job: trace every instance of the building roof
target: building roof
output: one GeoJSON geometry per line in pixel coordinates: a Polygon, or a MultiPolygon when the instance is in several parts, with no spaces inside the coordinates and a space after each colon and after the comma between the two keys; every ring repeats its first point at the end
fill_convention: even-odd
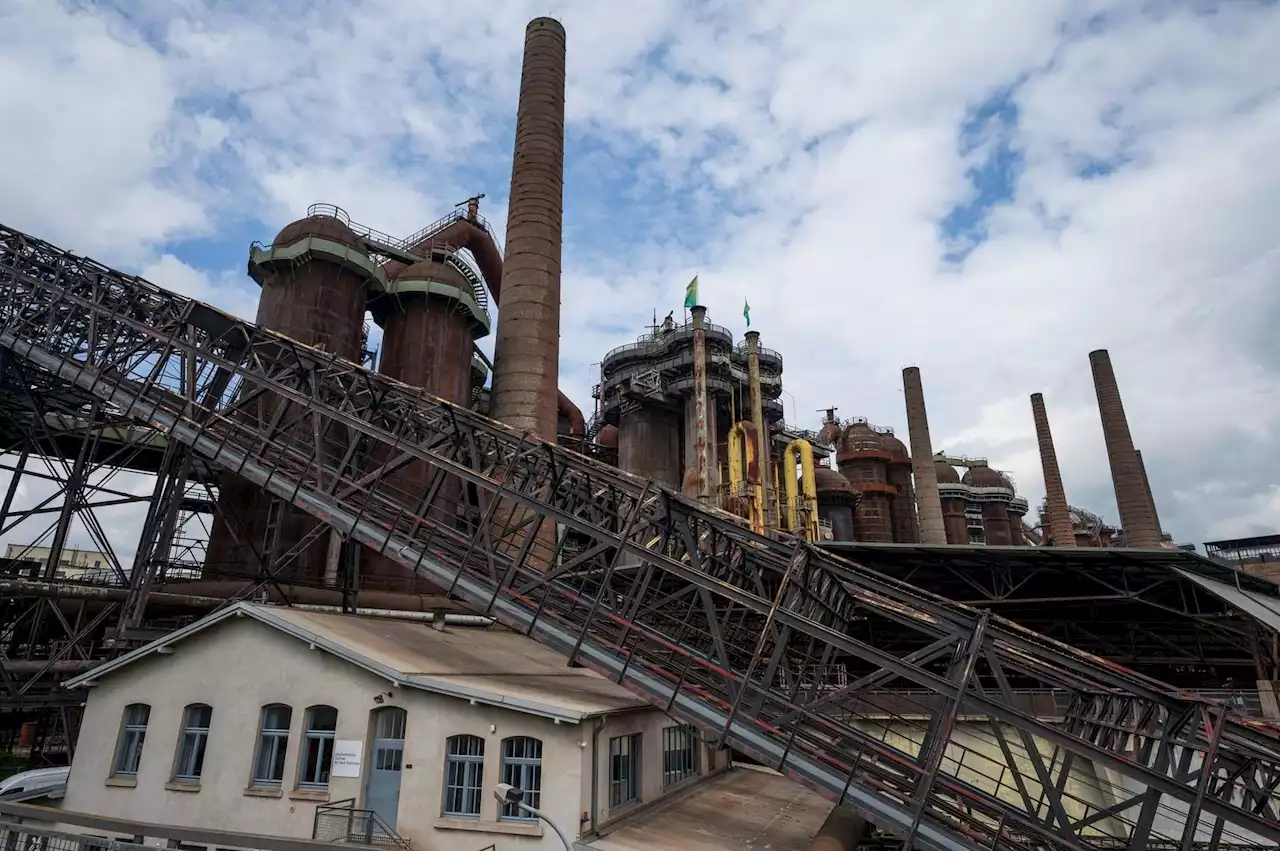
{"type": "Polygon", "coordinates": [[[90,686],[121,668],[194,637],[230,618],[247,617],[399,685],[569,722],[649,706],[648,702],[586,668],[569,668],[564,657],[515,632],[499,627],[453,627],[440,631],[429,624],[368,616],[319,613],[278,606],[266,606],[241,602],[218,611],[164,637],[66,682],[69,687],[90,686]]]}
{"type": "Polygon", "coordinates": [[[601,851],[727,851],[748,848],[769,849],[773,851],[802,851],[806,849],[830,812],[832,804],[811,790],[775,772],[751,766],[738,766],[691,788],[687,794],[673,796],[671,801],[641,812],[618,829],[579,847],[601,851]]]}

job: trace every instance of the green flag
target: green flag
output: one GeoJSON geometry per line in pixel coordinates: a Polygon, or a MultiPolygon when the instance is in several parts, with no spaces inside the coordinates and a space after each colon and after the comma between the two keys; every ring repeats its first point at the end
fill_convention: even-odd
{"type": "Polygon", "coordinates": [[[749,302],[744,299],[744,304],[743,315],[746,322],[746,326],[749,327],[750,325],[750,309],[749,302]]]}
{"type": "Polygon", "coordinates": [[[684,304],[685,309],[690,309],[698,304],[698,277],[696,274],[687,286],[684,304]]]}

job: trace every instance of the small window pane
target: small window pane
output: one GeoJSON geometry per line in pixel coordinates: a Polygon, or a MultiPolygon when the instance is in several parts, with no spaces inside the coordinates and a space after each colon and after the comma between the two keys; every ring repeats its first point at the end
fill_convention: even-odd
{"type": "MultiPolygon", "coordinates": [[[[504,740],[501,764],[501,782],[510,784],[524,792],[523,802],[536,810],[540,805],[542,742],[533,737],[513,737],[504,740]]],[[[501,819],[529,820],[533,818],[513,804],[504,804],[501,809],[501,819]]]]}
{"type": "Polygon", "coordinates": [[[698,771],[696,736],[692,727],[687,725],[663,728],[663,778],[664,788],[697,775],[698,771]]]}
{"type": "Polygon", "coordinates": [[[480,813],[483,777],[484,740],[476,736],[459,735],[447,739],[447,749],[444,814],[455,816],[478,817],[480,813]]]}
{"type": "Polygon", "coordinates": [[[639,800],[638,777],[638,768],[640,748],[640,734],[610,738],[610,807],[616,807],[639,800]]]}
{"type": "Polygon", "coordinates": [[[149,720],[149,706],[144,704],[132,704],[126,707],[123,715],[121,736],[113,772],[116,776],[129,777],[137,775],[149,720]]]}
{"type": "Polygon", "coordinates": [[[184,723],[174,775],[175,780],[198,781],[201,775],[211,720],[211,707],[207,705],[192,705],[187,707],[184,713],[184,723]]]}
{"type": "Polygon", "coordinates": [[[253,783],[257,786],[277,787],[282,784],[291,718],[291,707],[278,704],[265,706],[262,713],[262,722],[254,766],[253,783]]]}
{"type": "Polygon", "coordinates": [[[314,706],[307,710],[305,735],[301,755],[299,778],[299,787],[328,787],[333,751],[333,743],[337,719],[337,710],[329,706],[314,706]]]}

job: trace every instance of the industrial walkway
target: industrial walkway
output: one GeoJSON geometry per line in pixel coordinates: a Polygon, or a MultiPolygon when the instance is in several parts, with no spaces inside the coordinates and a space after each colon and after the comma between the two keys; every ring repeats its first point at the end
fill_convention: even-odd
{"type": "Polygon", "coordinates": [[[1280,740],[1271,724],[1244,721],[1229,710],[799,542],[770,540],[747,531],[732,517],[216,310],[0,226],[0,357],[15,357],[170,435],[205,461],[265,489],[576,662],[608,676],[701,731],[863,813],[873,824],[921,849],[1181,847],[1280,842],[1276,789],[1280,782],[1280,740]],[[1038,719],[1019,707],[1014,688],[1061,689],[1072,694],[1071,711],[1060,724],[1038,719]],[[868,711],[867,694],[899,687],[925,694],[916,710],[868,711]],[[428,464],[433,474],[425,493],[397,493],[387,475],[409,464],[428,464]],[[889,648],[853,635],[874,635],[876,623],[909,629],[917,640],[910,648],[889,648]]]}

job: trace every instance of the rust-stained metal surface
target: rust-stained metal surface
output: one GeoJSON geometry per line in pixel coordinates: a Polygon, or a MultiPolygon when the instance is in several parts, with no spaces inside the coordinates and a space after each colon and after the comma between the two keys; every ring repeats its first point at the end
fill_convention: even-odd
{"type": "Polygon", "coordinates": [[[1009,546],[1013,544],[1012,534],[1007,504],[996,501],[982,503],[982,513],[985,543],[991,546],[1009,546]]]}
{"type": "Polygon", "coordinates": [[[882,436],[863,420],[855,418],[845,429],[837,450],[837,462],[840,472],[861,496],[854,509],[855,539],[865,542],[892,543],[893,539],[892,500],[896,492],[888,482],[888,467],[889,455],[883,445],[882,436]]]}
{"type": "MultiPolygon", "coordinates": [[[[768,462],[772,455],[771,444],[763,412],[759,349],[759,331],[749,331],[744,335],[747,354],[749,398],[752,422],[763,451],[759,453],[765,462],[760,465],[760,481],[763,491],[766,495],[771,492],[773,485],[771,481],[771,466],[768,462]]],[[[778,528],[778,519],[771,500],[766,499],[764,508],[765,524],[771,528],[778,528]]]]}
{"type": "Polygon", "coordinates": [[[1030,397],[1045,487],[1048,525],[1044,532],[1046,545],[1076,547],[1069,507],[1047,416],[1043,395],[1037,392],[1030,397]]]}
{"type": "Polygon", "coordinates": [[[905,445],[888,430],[881,434],[883,449],[889,454],[886,471],[888,484],[895,489],[890,503],[894,543],[919,543],[920,531],[916,510],[912,463],[905,445]]]}
{"type": "Polygon", "coordinates": [[[805,787],[781,775],[749,766],[739,766],[704,782],[671,802],[638,815],[626,824],[596,840],[585,843],[585,847],[605,851],[740,851],[744,849],[768,849],[772,851],[806,851],[832,809],[830,803],[805,787]]]}
{"type": "Polygon", "coordinates": [[[1089,356],[1118,510],[1128,547],[1157,547],[1161,542],[1158,527],[1134,447],[1108,350],[1099,349],[1091,352],[1089,356]]]}
{"type": "Polygon", "coordinates": [[[692,309],[694,374],[694,394],[692,402],[694,411],[694,439],[693,443],[694,459],[693,467],[696,471],[697,496],[701,501],[709,503],[713,502],[712,479],[714,473],[709,455],[710,431],[707,391],[706,335],[704,327],[706,307],[695,305],[692,309]]]}
{"type": "MultiPolygon", "coordinates": [[[[380,373],[457,404],[467,404],[471,396],[471,362],[475,333],[469,313],[458,301],[441,295],[418,292],[404,292],[378,298],[371,305],[376,320],[384,329],[379,366],[380,373]]],[[[423,593],[440,590],[389,558],[366,548],[361,551],[361,585],[376,583],[380,577],[400,579],[404,588],[423,593]]],[[[457,269],[439,260],[422,260],[399,272],[397,281],[440,281],[457,287],[460,292],[469,293],[472,287],[457,269]]],[[[417,460],[386,475],[388,485],[403,493],[426,493],[431,475],[430,465],[417,460]]],[[[387,461],[388,447],[376,447],[366,465],[369,470],[387,461]]],[[[460,484],[452,479],[443,485],[446,497],[460,495],[460,484]]]]}
{"type": "MultiPolygon", "coordinates": [[[[613,424],[608,424],[601,428],[596,436],[596,442],[601,446],[614,449],[619,449],[619,428],[613,424]]],[[[625,466],[621,469],[627,469],[625,466]]],[[[671,486],[675,486],[673,482],[671,486]]]]}
{"type": "Polygon", "coordinates": [[[534,19],[527,25],[518,108],[508,215],[507,250],[501,284],[501,307],[496,337],[490,408],[493,418],[551,441],[556,438],[560,310],[563,192],[565,66],[565,32],[560,22],[546,17],[534,19]]]}
{"type": "MultiPolygon", "coordinates": [[[[317,256],[296,265],[276,265],[260,270],[262,286],[257,315],[257,323],[299,341],[353,361],[359,361],[368,281],[356,271],[317,256]]],[[[236,476],[221,475],[220,509],[213,520],[205,563],[206,576],[257,576],[263,557],[288,551],[318,525],[318,521],[298,509],[281,505],[272,510],[273,497],[236,476]]],[[[360,251],[359,239],[342,221],[328,216],[311,216],[284,226],[272,246],[282,248],[308,237],[321,237],[360,251]]],[[[281,578],[316,583],[324,577],[330,548],[329,535],[324,535],[304,549],[282,574],[281,578]]],[[[265,423],[271,419],[276,404],[268,400],[241,414],[265,423]]],[[[324,437],[327,446],[340,450],[344,438],[334,432],[324,437]]]]}
{"type": "MultiPolygon", "coordinates": [[[[677,414],[664,408],[655,406],[643,406],[623,417],[615,431],[618,453],[619,468],[676,489],[681,487],[680,431],[681,423],[677,414]]],[[[607,425],[601,432],[600,439],[603,443],[605,429],[615,428],[607,425]]]]}
{"type": "Polygon", "coordinates": [[[921,544],[945,544],[946,540],[935,470],[925,402],[920,373],[918,367],[909,367],[903,370],[904,392],[916,494],[921,544]]]}
{"type": "Polygon", "coordinates": [[[854,512],[860,496],[843,475],[827,467],[818,466],[814,469],[817,494],[818,510],[820,519],[831,524],[833,541],[856,541],[856,530],[854,512]]]}

